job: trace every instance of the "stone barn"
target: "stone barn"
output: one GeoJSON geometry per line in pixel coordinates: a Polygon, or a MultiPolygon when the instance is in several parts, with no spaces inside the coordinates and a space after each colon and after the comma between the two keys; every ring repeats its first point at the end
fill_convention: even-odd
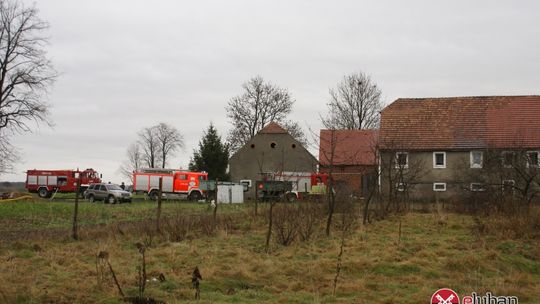
{"type": "Polygon", "coordinates": [[[229,158],[229,172],[231,177],[231,181],[249,183],[251,186],[245,194],[245,200],[255,200],[255,187],[256,181],[263,180],[264,176],[279,172],[316,172],[317,166],[317,160],[300,142],[295,139],[282,127],[278,124],[273,122],[266,126],[261,130],[242,147],[229,158]]]}

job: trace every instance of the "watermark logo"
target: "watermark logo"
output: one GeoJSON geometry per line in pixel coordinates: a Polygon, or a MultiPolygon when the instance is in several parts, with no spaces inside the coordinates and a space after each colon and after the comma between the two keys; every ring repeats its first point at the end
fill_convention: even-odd
{"type": "Polygon", "coordinates": [[[464,296],[462,304],[482,304],[487,303],[492,304],[490,303],[503,304],[518,304],[519,302],[518,298],[514,296],[496,296],[489,292],[482,296],[477,294],[478,293],[473,292],[471,296],[464,296]]]}
{"type": "Polygon", "coordinates": [[[456,292],[450,289],[444,288],[440,289],[433,294],[431,298],[431,304],[459,304],[460,302],[459,297],[456,292]]]}

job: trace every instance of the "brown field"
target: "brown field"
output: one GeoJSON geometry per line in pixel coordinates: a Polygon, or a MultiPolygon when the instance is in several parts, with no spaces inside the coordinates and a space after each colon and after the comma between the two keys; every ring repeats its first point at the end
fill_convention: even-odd
{"type": "MultiPolygon", "coordinates": [[[[126,297],[138,296],[138,268],[141,258],[135,243],[147,244],[146,255],[147,282],[144,296],[170,303],[183,303],[193,301],[194,291],[191,287],[191,273],[196,265],[202,274],[200,303],[428,303],[433,292],[442,287],[452,288],[460,294],[491,292],[498,295],[516,295],[522,303],[540,303],[540,249],[538,233],[521,235],[518,239],[514,233],[490,233],[494,227],[505,227],[504,222],[477,220],[472,216],[449,213],[412,213],[391,217],[365,226],[357,225],[345,238],[342,268],[334,295],[333,285],[340,248],[339,214],[331,237],[325,237],[322,220],[316,224],[314,234],[308,242],[296,238],[290,246],[283,246],[272,240],[270,253],[265,253],[266,206],[260,207],[260,216],[253,216],[251,206],[219,206],[217,228],[213,230],[212,211],[202,204],[168,202],[164,204],[164,220],[161,234],[154,230],[155,205],[149,202],[119,205],[81,203],[81,240],[69,239],[72,203],[35,202],[0,203],[1,240],[0,258],[0,303],[124,303],[108,271],[104,269],[102,281],[97,281],[102,268],[97,267],[97,253],[105,250],[126,297]],[[166,279],[162,282],[156,279],[161,273],[166,279]]],[[[539,227],[537,220],[531,224],[539,227]]]]}

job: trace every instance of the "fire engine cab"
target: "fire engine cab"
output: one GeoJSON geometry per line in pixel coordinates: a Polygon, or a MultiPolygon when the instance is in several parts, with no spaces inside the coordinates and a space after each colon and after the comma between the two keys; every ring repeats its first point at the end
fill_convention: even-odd
{"type": "Polygon", "coordinates": [[[29,192],[38,193],[39,197],[44,198],[50,197],[53,192],[77,192],[77,179],[80,179],[80,191],[81,193],[88,188],[89,183],[101,183],[101,176],[93,169],[90,168],[83,171],[78,170],[28,170],[25,187],[29,192]]]}
{"type": "Polygon", "coordinates": [[[146,192],[151,200],[157,200],[159,193],[159,179],[162,178],[162,194],[175,194],[186,197],[191,200],[198,200],[203,198],[206,194],[200,188],[200,181],[208,179],[208,173],[204,172],[192,172],[173,169],[142,169],[133,173],[133,188],[135,192],[146,192]]]}

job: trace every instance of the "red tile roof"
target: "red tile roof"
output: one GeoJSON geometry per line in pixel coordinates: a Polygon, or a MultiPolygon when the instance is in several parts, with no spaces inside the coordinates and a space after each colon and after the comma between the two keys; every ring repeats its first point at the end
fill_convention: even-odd
{"type": "Polygon", "coordinates": [[[376,165],[376,157],[375,150],[378,132],[377,130],[320,130],[319,163],[324,166],[329,166],[333,161],[333,165],[376,165]],[[334,147],[333,158],[332,157],[332,146],[334,147]]]}
{"type": "Polygon", "coordinates": [[[380,149],[436,150],[486,148],[540,148],[540,96],[488,96],[484,97],[460,97],[436,98],[398,99],[381,111],[380,144],[380,149]]]}
{"type": "Polygon", "coordinates": [[[288,132],[282,127],[278,124],[274,122],[271,122],[268,124],[262,129],[257,133],[260,134],[287,134],[288,132]]]}

